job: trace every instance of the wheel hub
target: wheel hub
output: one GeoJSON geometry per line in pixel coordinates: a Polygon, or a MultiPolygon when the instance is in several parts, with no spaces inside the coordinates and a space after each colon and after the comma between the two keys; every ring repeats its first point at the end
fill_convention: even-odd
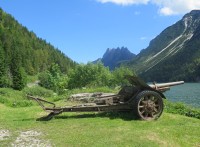
{"type": "Polygon", "coordinates": [[[155,107],[155,103],[153,101],[149,100],[145,102],[144,106],[144,110],[147,112],[152,112],[153,111],[155,107]]]}

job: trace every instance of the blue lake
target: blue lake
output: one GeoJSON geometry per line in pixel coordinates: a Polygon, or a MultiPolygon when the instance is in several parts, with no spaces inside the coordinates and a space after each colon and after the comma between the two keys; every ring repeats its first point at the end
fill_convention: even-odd
{"type": "Polygon", "coordinates": [[[169,100],[173,102],[182,102],[188,105],[194,106],[195,107],[200,108],[200,83],[187,83],[180,85],[171,87],[170,90],[165,92],[164,94],[167,98],[169,100]]]}

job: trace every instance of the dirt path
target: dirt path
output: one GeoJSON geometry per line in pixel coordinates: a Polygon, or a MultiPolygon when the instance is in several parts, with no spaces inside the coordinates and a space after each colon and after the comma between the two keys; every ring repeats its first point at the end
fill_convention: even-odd
{"type": "Polygon", "coordinates": [[[29,87],[29,88],[34,86],[38,86],[39,82],[39,80],[36,81],[31,83],[26,84],[28,85],[26,86],[29,87]]]}

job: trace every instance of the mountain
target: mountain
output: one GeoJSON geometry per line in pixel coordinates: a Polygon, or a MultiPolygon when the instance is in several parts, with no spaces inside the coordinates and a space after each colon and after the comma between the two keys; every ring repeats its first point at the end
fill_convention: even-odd
{"type": "Polygon", "coordinates": [[[200,81],[200,10],[194,10],[184,16],[181,20],[171,26],[167,28],[163,31],[154,39],[150,43],[148,47],[140,52],[132,61],[127,64],[129,67],[134,68],[139,75],[143,78],[148,81],[157,81],[162,82],[174,80],[196,81],[200,81]]]}
{"type": "Polygon", "coordinates": [[[101,62],[105,65],[103,66],[109,67],[110,70],[112,70],[116,67],[117,67],[123,62],[128,61],[134,58],[136,55],[132,53],[127,49],[129,48],[123,47],[119,48],[119,47],[117,48],[111,48],[113,49],[108,48],[104,54],[102,58],[100,58],[93,62],[94,63],[101,62]]]}
{"type": "Polygon", "coordinates": [[[60,51],[54,47],[49,43],[42,39],[37,37],[33,32],[31,32],[25,27],[20,24],[10,15],[6,13],[0,8],[0,57],[1,55],[0,63],[2,63],[0,68],[1,71],[5,72],[9,75],[12,68],[12,65],[14,61],[18,66],[23,67],[27,74],[32,75],[36,74],[43,71],[47,69],[51,64],[56,63],[61,67],[62,72],[66,72],[72,67],[76,64],[69,58],[60,51]]]}

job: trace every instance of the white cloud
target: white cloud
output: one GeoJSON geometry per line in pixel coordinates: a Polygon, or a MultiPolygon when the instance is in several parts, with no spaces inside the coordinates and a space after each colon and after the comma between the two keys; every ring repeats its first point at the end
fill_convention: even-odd
{"type": "Polygon", "coordinates": [[[159,5],[159,13],[163,15],[170,15],[183,14],[195,9],[200,9],[200,0],[151,0],[152,3],[157,5],[158,7],[159,5]]]}
{"type": "Polygon", "coordinates": [[[135,10],[134,15],[140,15],[142,13],[138,11],[136,11],[135,10]]]}
{"type": "Polygon", "coordinates": [[[141,4],[146,4],[151,0],[96,0],[102,3],[109,3],[107,2],[114,3],[120,5],[126,5],[141,4]]]}
{"type": "Polygon", "coordinates": [[[113,3],[119,5],[127,5],[142,4],[146,4],[150,3],[156,5],[158,8],[158,12],[162,15],[172,15],[183,14],[187,13],[192,10],[197,9],[195,10],[200,10],[200,0],[95,0],[102,3],[109,3],[107,2],[113,3]]]}
{"type": "Polygon", "coordinates": [[[139,38],[141,39],[139,40],[147,40],[148,38],[144,36],[139,38]]]}
{"type": "Polygon", "coordinates": [[[164,15],[172,15],[176,13],[171,9],[172,8],[167,7],[164,7],[160,9],[159,12],[164,15]]]}

